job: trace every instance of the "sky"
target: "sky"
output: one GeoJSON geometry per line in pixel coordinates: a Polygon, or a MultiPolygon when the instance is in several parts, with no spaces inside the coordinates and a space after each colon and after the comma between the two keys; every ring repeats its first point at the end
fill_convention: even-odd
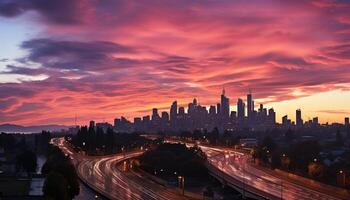
{"type": "Polygon", "coordinates": [[[200,104],[207,106],[219,102],[222,88],[226,89],[226,94],[230,99],[231,109],[235,111],[237,98],[244,98],[250,88],[257,104],[262,103],[269,108],[273,107],[277,113],[277,121],[285,114],[295,121],[295,110],[301,108],[303,120],[318,116],[320,122],[343,122],[345,117],[350,115],[350,0],[336,1],[331,0],[309,1],[295,0],[287,1],[186,0],[169,1],[165,0],[82,0],[78,1],[64,0],[1,0],[0,6],[0,122],[26,125],[55,124],[73,125],[77,115],[78,124],[85,124],[91,120],[112,122],[115,117],[125,116],[131,120],[136,116],[150,114],[153,107],[157,107],[161,110],[168,110],[173,100],[177,100],[180,105],[187,105],[193,98],[197,98],[200,104]]]}

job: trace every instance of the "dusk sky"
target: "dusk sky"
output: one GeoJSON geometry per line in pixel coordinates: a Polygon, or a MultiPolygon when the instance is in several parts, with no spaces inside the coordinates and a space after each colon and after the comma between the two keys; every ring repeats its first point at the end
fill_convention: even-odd
{"type": "Polygon", "coordinates": [[[235,110],[238,97],[244,98],[250,87],[253,93],[256,104],[263,103],[268,107],[273,107],[277,113],[277,120],[281,121],[282,115],[288,114],[291,119],[295,121],[295,110],[301,107],[303,120],[318,116],[320,122],[343,122],[345,116],[350,116],[350,1],[245,1],[221,0],[217,1],[197,0],[172,0],[126,1],[108,0],[0,0],[0,123],[9,123],[26,125],[49,124],[61,124],[72,125],[76,114],[79,124],[86,124],[90,119],[112,122],[115,117],[125,116],[131,120],[135,116],[150,114],[153,107],[168,110],[173,100],[177,100],[180,105],[185,105],[195,97],[201,105],[215,104],[220,101],[221,89],[225,87],[227,95],[230,99],[231,109],[235,110]]]}

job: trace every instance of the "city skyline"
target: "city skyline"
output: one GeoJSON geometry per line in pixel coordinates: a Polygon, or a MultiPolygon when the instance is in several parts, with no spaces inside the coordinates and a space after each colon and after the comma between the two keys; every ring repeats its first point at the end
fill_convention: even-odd
{"type": "Polygon", "coordinates": [[[315,116],[307,119],[303,118],[302,111],[299,107],[293,116],[284,115],[279,124],[276,118],[276,110],[271,107],[266,107],[262,104],[255,105],[254,95],[251,93],[246,94],[246,99],[239,98],[233,103],[226,95],[225,89],[223,88],[220,100],[217,104],[206,106],[201,105],[196,98],[195,98],[185,106],[179,105],[177,101],[173,101],[169,109],[164,111],[157,108],[152,108],[151,114],[147,114],[143,116],[136,116],[131,120],[121,116],[114,119],[114,123],[90,121],[88,126],[91,128],[98,127],[103,128],[105,132],[109,127],[119,132],[151,132],[176,133],[186,131],[192,132],[196,130],[205,131],[213,131],[216,127],[221,134],[226,131],[255,130],[265,131],[266,130],[272,130],[276,128],[286,129],[303,128],[309,128],[314,129],[323,126],[332,126],[336,127],[340,125],[345,127],[349,127],[349,117],[345,116],[342,123],[320,123],[319,117],[315,116]],[[230,104],[236,104],[236,110],[230,110],[230,104]]]}
{"type": "MultiPolygon", "coordinates": [[[[244,98],[250,87],[255,97],[256,104],[261,103],[278,111],[276,118],[279,122],[284,115],[294,116],[296,108],[302,109],[302,118],[306,120],[318,115],[320,123],[330,122],[343,122],[345,116],[350,115],[350,25],[349,2],[345,1],[255,1],[251,2],[239,1],[224,1],[217,3],[210,1],[179,1],[171,2],[153,1],[146,4],[138,1],[83,1],[54,0],[49,2],[33,0],[3,0],[0,4],[0,43],[0,124],[6,123],[26,125],[53,124],[73,125],[77,115],[77,123],[82,124],[91,119],[111,122],[115,116],[125,116],[131,118],[144,115],[155,106],[162,110],[169,109],[169,104],[176,99],[180,105],[185,104],[195,97],[203,105],[209,106],[215,103],[222,87],[225,87],[227,96],[233,99],[244,98]]],[[[231,110],[236,110],[236,106],[231,106],[231,110]]]]}

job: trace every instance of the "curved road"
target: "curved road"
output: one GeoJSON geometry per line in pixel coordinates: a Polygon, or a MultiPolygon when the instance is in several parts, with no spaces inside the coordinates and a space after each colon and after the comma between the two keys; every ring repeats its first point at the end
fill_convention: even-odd
{"type": "Polygon", "coordinates": [[[165,200],[190,199],[187,197],[180,195],[178,191],[171,189],[148,180],[141,176],[132,176],[131,174],[127,174],[120,170],[117,166],[121,162],[127,159],[139,156],[144,152],[141,151],[102,157],[96,156],[84,156],[74,152],[64,140],[62,137],[58,139],[53,139],[51,142],[61,148],[65,154],[69,154],[77,169],[77,173],[82,180],[91,187],[105,196],[110,199],[125,200],[165,200]]]}
{"type": "Polygon", "coordinates": [[[249,156],[235,151],[218,148],[213,148],[204,146],[200,146],[202,150],[206,153],[209,163],[214,166],[219,170],[223,172],[228,179],[233,178],[241,182],[243,188],[246,187],[246,188],[251,187],[259,190],[263,193],[266,193],[275,197],[275,199],[302,200],[334,200],[347,199],[346,197],[342,198],[334,193],[330,192],[325,187],[323,191],[317,191],[305,186],[294,183],[289,180],[283,179],[276,177],[254,167],[249,164],[249,156]]]}

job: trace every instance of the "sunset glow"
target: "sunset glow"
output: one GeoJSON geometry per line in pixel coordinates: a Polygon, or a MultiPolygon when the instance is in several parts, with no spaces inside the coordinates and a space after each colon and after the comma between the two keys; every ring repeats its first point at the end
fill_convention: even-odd
{"type": "Polygon", "coordinates": [[[13,123],[26,125],[49,124],[73,125],[76,116],[80,125],[86,123],[91,119],[110,122],[116,117],[124,116],[131,120],[135,117],[151,113],[151,109],[156,107],[162,110],[168,110],[172,101],[177,100],[180,105],[186,106],[193,98],[197,98],[200,104],[207,106],[218,103],[223,86],[230,101],[231,109],[235,110],[237,98],[244,98],[248,91],[252,90],[256,104],[263,103],[275,109],[278,122],[285,113],[294,121],[295,110],[301,107],[304,120],[318,116],[321,122],[341,122],[350,115],[350,1],[243,1],[190,1],[186,0],[166,1],[109,1],[83,0],[79,1],[61,0],[42,1],[38,0],[2,0],[0,6],[0,123],[13,123]]]}

